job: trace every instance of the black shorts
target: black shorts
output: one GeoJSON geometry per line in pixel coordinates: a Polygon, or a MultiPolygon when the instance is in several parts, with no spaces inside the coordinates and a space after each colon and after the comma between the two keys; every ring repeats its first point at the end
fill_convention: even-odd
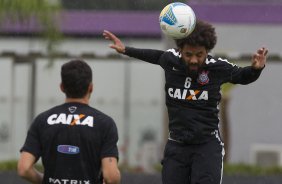
{"type": "Polygon", "coordinates": [[[216,133],[213,138],[212,136],[211,140],[206,143],[200,144],[187,144],[176,142],[172,140],[168,140],[165,149],[164,154],[164,158],[162,162],[163,167],[162,172],[162,178],[163,184],[221,184],[222,179],[224,148],[223,144],[216,133]]]}

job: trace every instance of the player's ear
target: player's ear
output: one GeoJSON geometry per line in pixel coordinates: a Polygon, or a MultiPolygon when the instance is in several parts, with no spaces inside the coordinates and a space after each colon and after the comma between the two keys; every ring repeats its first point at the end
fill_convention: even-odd
{"type": "Polygon", "coordinates": [[[88,89],[89,93],[92,93],[94,88],[94,84],[91,82],[89,85],[88,89]]]}
{"type": "Polygon", "coordinates": [[[62,83],[60,83],[60,88],[62,92],[66,92],[65,91],[64,87],[62,83]]]}

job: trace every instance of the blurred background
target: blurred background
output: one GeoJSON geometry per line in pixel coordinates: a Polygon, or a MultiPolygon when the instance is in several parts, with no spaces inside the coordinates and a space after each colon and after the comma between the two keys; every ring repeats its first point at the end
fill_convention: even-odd
{"type": "MultiPolygon", "coordinates": [[[[60,77],[60,68],[63,63],[75,58],[82,58],[90,64],[93,70],[95,87],[90,104],[111,116],[117,124],[120,138],[118,144],[120,155],[120,167],[129,170],[150,173],[158,172],[159,165],[162,158],[164,145],[167,139],[167,114],[165,105],[164,80],[163,70],[159,67],[117,54],[107,46],[111,44],[101,36],[104,29],[111,31],[121,38],[125,45],[142,48],[147,48],[165,50],[171,47],[175,47],[174,42],[162,35],[159,26],[159,14],[163,7],[173,1],[163,0],[120,0],[116,1],[104,0],[28,0],[22,1],[14,0],[0,2],[0,71],[0,161],[15,160],[19,157],[19,150],[23,144],[28,129],[34,117],[41,112],[53,106],[64,102],[64,95],[59,91],[60,77]]],[[[282,0],[212,0],[198,0],[180,1],[192,6],[198,18],[212,23],[216,29],[218,42],[211,54],[221,57],[242,66],[249,65],[252,54],[259,48],[263,46],[269,49],[268,63],[261,76],[256,82],[246,86],[238,85],[225,85],[223,89],[223,98],[221,106],[221,129],[227,152],[225,159],[227,163],[235,164],[240,163],[264,166],[282,166],[282,128],[281,124],[282,104],[281,96],[282,92],[282,53],[281,49],[282,17],[282,0]]]]}

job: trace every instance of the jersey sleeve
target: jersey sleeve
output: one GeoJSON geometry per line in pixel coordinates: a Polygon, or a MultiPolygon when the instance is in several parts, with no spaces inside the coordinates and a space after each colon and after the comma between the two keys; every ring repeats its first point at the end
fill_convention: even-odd
{"type": "Polygon", "coordinates": [[[243,85],[251,83],[257,80],[259,77],[262,71],[262,69],[255,69],[250,66],[242,67],[238,66],[235,64],[231,63],[226,60],[221,60],[223,68],[222,66],[222,70],[221,73],[223,76],[223,83],[229,82],[235,84],[243,84],[243,85]]]}
{"type": "Polygon", "coordinates": [[[141,49],[130,47],[126,47],[125,51],[125,55],[150,63],[160,65],[161,63],[161,57],[165,52],[165,51],[149,49],[141,49]]]}
{"type": "Polygon", "coordinates": [[[40,130],[38,126],[39,126],[39,117],[37,117],[33,122],[28,131],[27,136],[25,142],[23,146],[20,150],[20,152],[24,152],[22,151],[28,152],[35,156],[38,159],[41,155],[41,149],[40,138],[40,134],[39,130],[40,130]]]}
{"type": "Polygon", "coordinates": [[[109,118],[105,132],[103,136],[103,141],[101,153],[101,158],[110,157],[116,157],[118,160],[118,150],[117,146],[118,138],[118,133],[116,125],[114,121],[110,118],[109,118]]]}

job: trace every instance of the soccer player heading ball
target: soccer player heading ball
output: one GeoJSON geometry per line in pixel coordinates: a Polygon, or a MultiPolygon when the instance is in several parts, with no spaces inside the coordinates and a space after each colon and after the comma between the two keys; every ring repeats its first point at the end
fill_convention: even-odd
{"type": "Polygon", "coordinates": [[[214,27],[210,24],[206,22],[197,20],[195,28],[191,35],[182,39],[176,40],[177,49],[173,48],[166,51],[147,49],[141,49],[124,46],[121,40],[112,33],[108,31],[103,31],[103,36],[107,39],[113,42],[110,47],[120,53],[154,64],[159,65],[164,69],[165,75],[165,82],[166,103],[169,119],[169,137],[165,148],[163,161],[162,178],[164,184],[217,184],[221,183],[222,177],[222,165],[224,153],[224,145],[220,137],[219,128],[218,105],[221,98],[220,89],[221,85],[228,82],[236,84],[248,84],[257,80],[265,66],[268,50],[262,46],[252,57],[251,65],[246,67],[240,67],[229,62],[225,59],[215,58],[208,53],[214,48],[217,39],[214,27]]]}

